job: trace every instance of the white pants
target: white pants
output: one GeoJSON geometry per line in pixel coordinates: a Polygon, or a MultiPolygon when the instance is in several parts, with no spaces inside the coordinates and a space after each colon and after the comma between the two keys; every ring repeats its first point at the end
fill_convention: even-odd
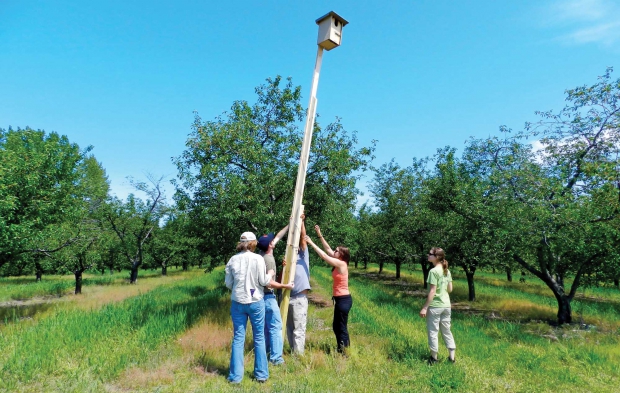
{"type": "Polygon", "coordinates": [[[427,314],[426,318],[428,334],[428,341],[431,352],[438,352],[438,333],[440,330],[446,347],[450,350],[456,349],[456,347],[453,336],[450,329],[451,323],[451,308],[433,308],[429,307],[427,310],[427,314]]]}
{"type": "Polygon", "coordinates": [[[306,330],[308,306],[308,298],[304,295],[300,295],[290,298],[288,311],[287,324],[287,336],[290,347],[294,353],[303,354],[305,346],[306,330]]]}

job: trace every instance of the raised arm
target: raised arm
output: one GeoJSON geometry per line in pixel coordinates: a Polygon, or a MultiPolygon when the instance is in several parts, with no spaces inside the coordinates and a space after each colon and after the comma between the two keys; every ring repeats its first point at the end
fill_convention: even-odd
{"type": "Polygon", "coordinates": [[[273,246],[275,247],[276,244],[287,234],[289,227],[289,225],[286,225],[282,230],[277,233],[273,241],[273,246]]]}
{"type": "Polygon", "coordinates": [[[303,250],[306,250],[307,248],[307,242],[305,238],[307,237],[306,235],[305,220],[305,216],[306,215],[302,214],[301,219],[302,219],[301,226],[301,234],[299,247],[303,250]]]}
{"type": "Polygon", "coordinates": [[[320,239],[322,244],[325,251],[330,257],[334,257],[334,253],[328,243],[324,238],[322,235],[319,225],[315,225],[315,230],[317,234],[320,239]]]}
{"type": "Polygon", "coordinates": [[[307,243],[311,245],[317,253],[321,259],[322,259],[331,266],[337,269],[339,273],[344,274],[346,271],[347,264],[343,261],[332,256],[327,255],[327,253],[319,248],[311,239],[309,236],[305,236],[307,243]]]}

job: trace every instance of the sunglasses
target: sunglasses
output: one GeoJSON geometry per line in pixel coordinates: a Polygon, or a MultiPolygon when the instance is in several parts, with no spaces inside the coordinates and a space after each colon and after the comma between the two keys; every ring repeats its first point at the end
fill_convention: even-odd
{"type": "Polygon", "coordinates": [[[436,256],[436,254],[432,253],[430,253],[426,255],[430,256],[436,256]]]}

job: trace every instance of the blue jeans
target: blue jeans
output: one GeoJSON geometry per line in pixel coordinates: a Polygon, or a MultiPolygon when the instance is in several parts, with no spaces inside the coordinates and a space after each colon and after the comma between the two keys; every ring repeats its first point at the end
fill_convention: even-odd
{"type": "Polygon", "coordinates": [[[282,322],[280,311],[276,298],[274,294],[266,294],[264,298],[265,306],[265,323],[266,351],[269,355],[269,361],[274,364],[280,364],[284,362],[282,355],[283,351],[282,322]]]}
{"type": "Polygon", "coordinates": [[[233,333],[232,348],[228,381],[236,383],[241,382],[244,372],[244,347],[247,322],[249,317],[252,328],[255,360],[254,365],[254,377],[258,380],[266,380],[269,376],[265,345],[264,331],[265,313],[265,302],[261,299],[260,301],[247,304],[241,304],[233,300],[231,306],[231,316],[233,324],[233,333]]]}

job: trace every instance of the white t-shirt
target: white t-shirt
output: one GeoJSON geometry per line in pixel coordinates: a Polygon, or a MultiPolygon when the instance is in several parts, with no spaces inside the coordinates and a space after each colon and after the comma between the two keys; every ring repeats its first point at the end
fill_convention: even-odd
{"type": "Polygon", "coordinates": [[[226,274],[225,279],[225,283],[228,288],[232,290],[232,300],[244,304],[249,304],[260,300],[264,297],[263,288],[271,281],[272,276],[266,273],[265,263],[263,257],[250,251],[246,251],[234,255],[228,262],[225,269],[226,274]]]}

